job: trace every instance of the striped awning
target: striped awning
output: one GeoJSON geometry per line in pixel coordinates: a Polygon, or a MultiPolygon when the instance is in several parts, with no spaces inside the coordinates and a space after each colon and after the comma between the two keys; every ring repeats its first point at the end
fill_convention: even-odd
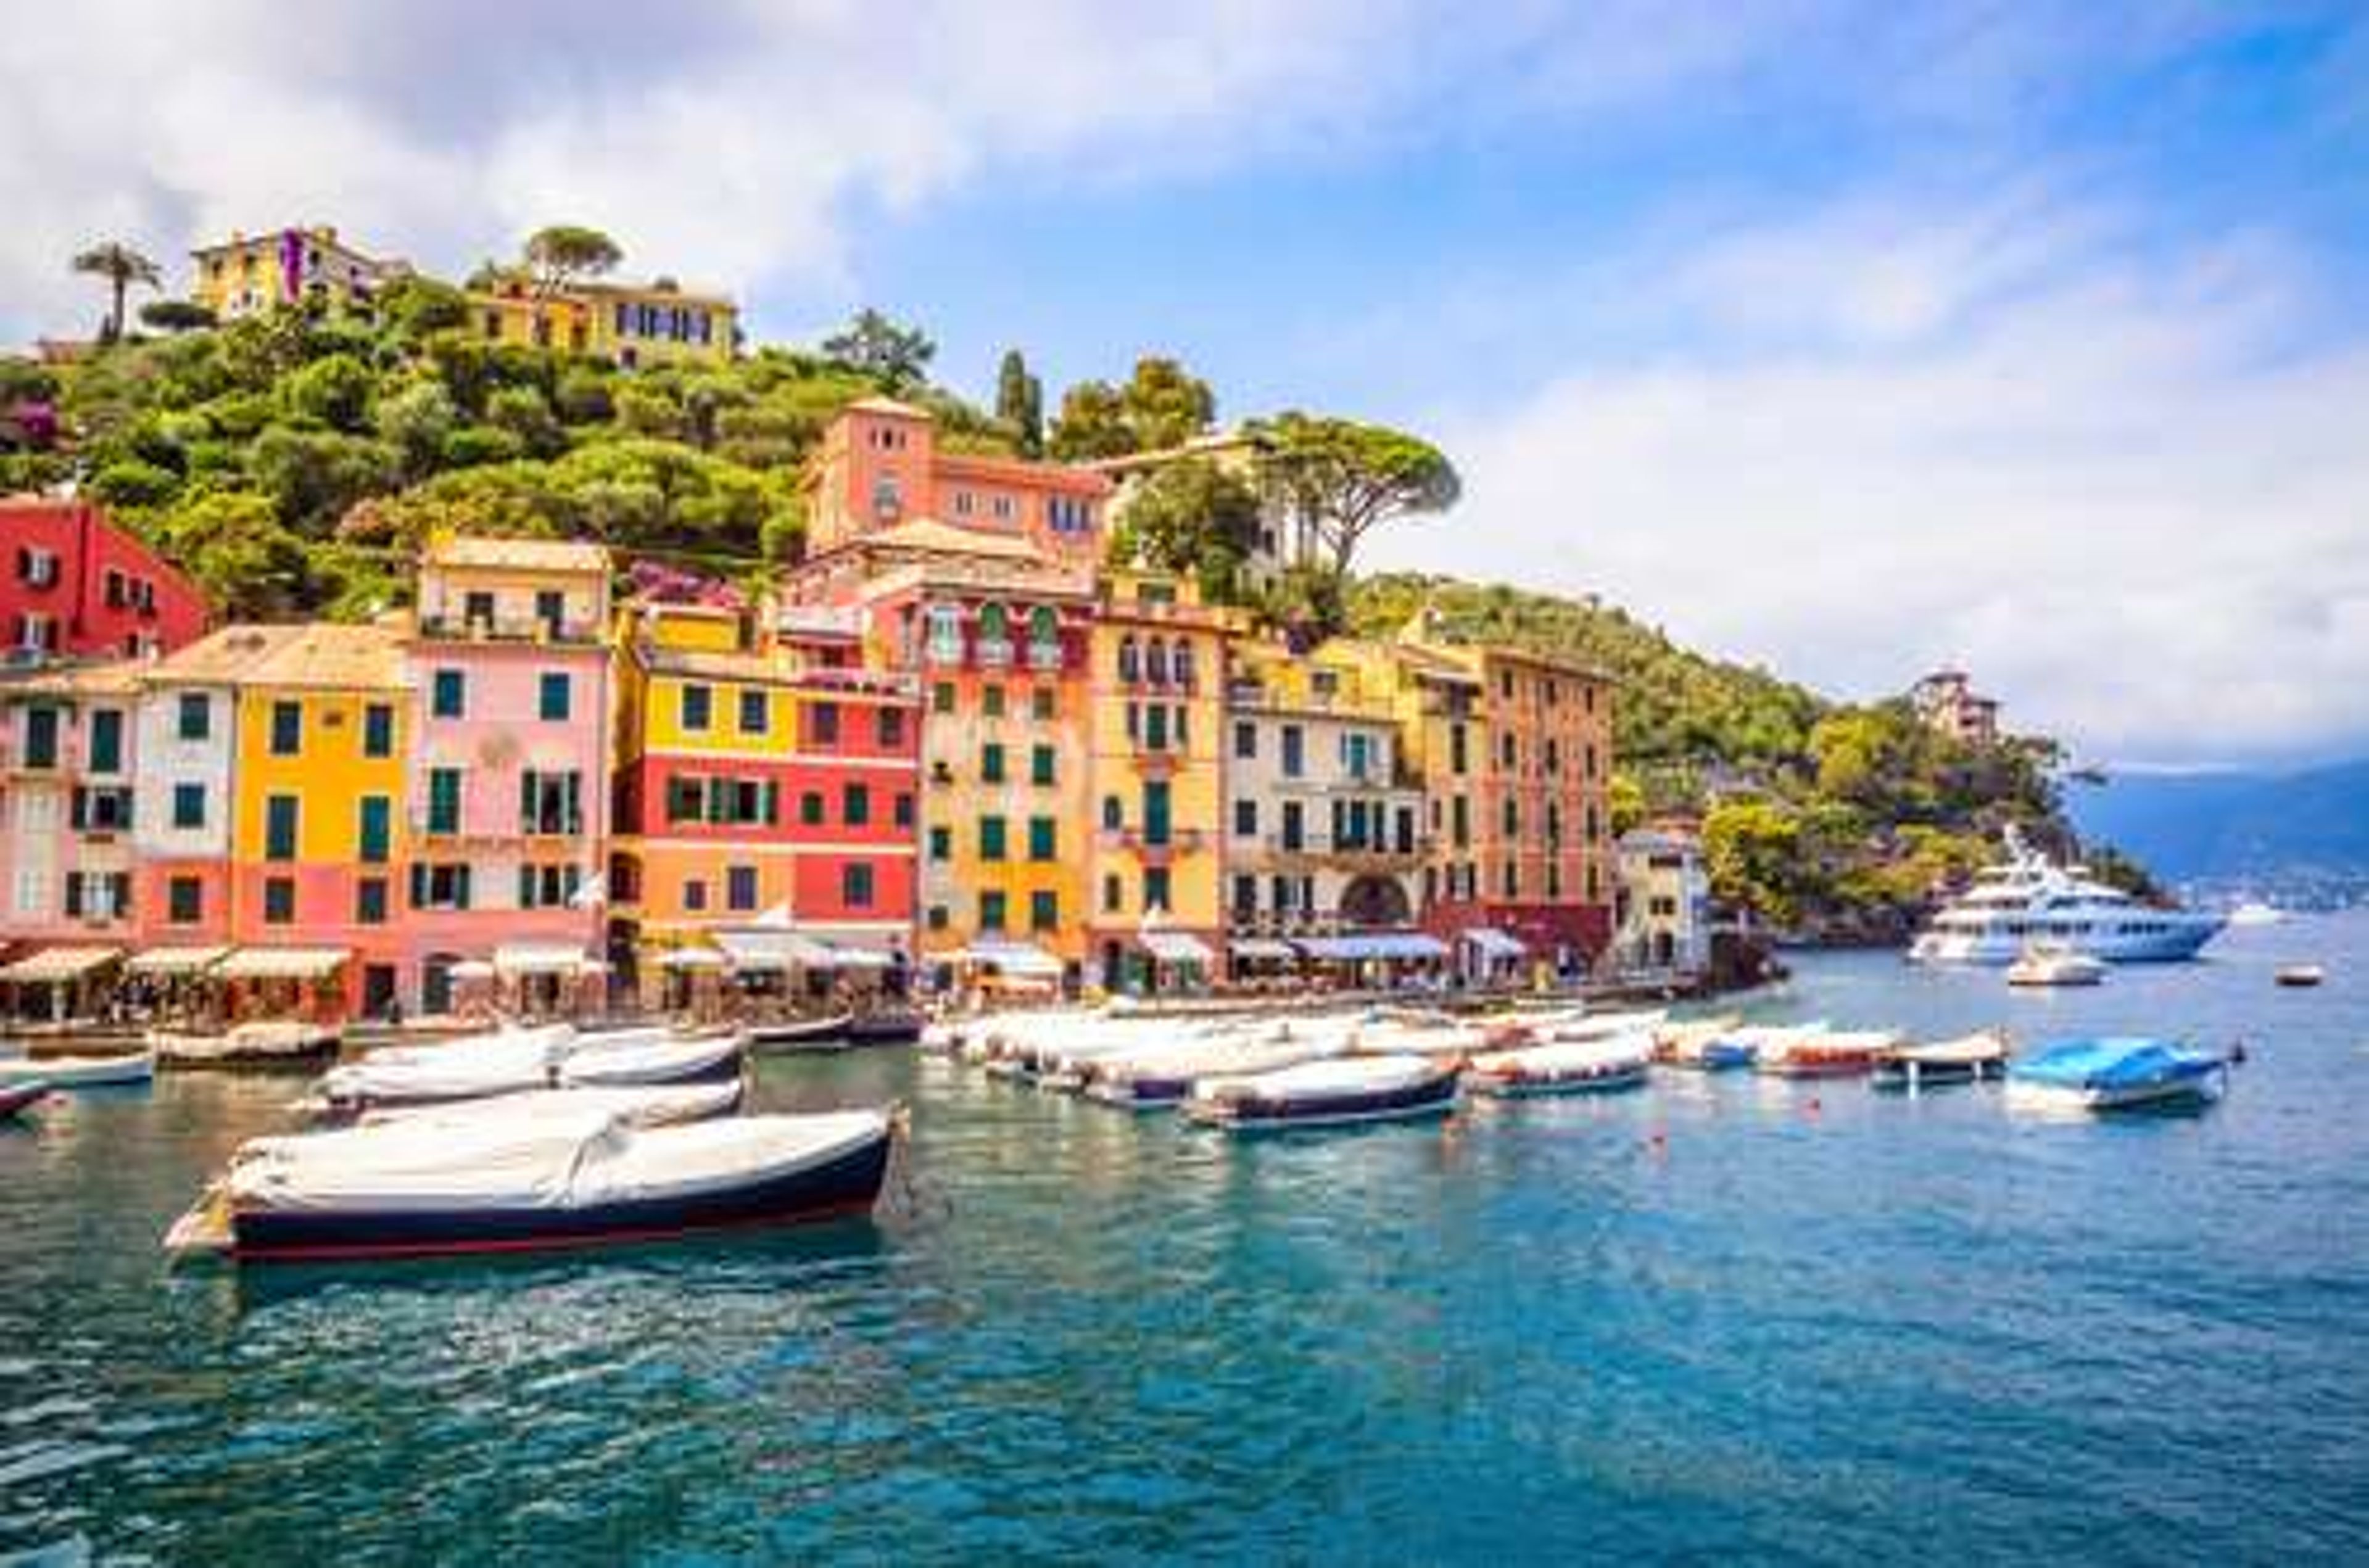
{"type": "Polygon", "coordinates": [[[74,946],[47,947],[0,967],[0,982],[17,984],[58,984],[73,982],[97,971],[120,956],[122,949],[111,946],[74,946]]]}
{"type": "Polygon", "coordinates": [[[286,947],[251,946],[239,948],[222,960],[213,973],[225,979],[317,979],[330,975],[345,964],[349,956],[349,949],[327,947],[286,947]]]}
{"type": "Polygon", "coordinates": [[[1025,942],[977,942],[958,956],[960,960],[973,964],[990,966],[1004,976],[1022,979],[1058,979],[1063,972],[1061,961],[1040,947],[1025,942]]]}
{"type": "Polygon", "coordinates": [[[195,975],[210,969],[233,950],[225,945],[182,945],[145,949],[132,956],[126,963],[127,973],[142,976],[168,977],[195,975]]]}

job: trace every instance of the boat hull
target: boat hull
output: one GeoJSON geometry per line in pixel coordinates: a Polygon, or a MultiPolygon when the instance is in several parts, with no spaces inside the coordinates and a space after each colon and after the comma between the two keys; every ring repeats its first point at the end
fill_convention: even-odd
{"type": "Polygon", "coordinates": [[[351,1212],[241,1209],[232,1214],[232,1253],[239,1262],[262,1264],[393,1259],[576,1249],[656,1242],[722,1231],[818,1221],[867,1213],[876,1201],[887,1173],[894,1138],[885,1129],[878,1138],[820,1163],[716,1190],[615,1203],[571,1210],[520,1208],[351,1212]]]}
{"type": "Polygon", "coordinates": [[[2072,1086],[2008,1080],[2007,1104],[2031,1108],[2100,1112],[2218,1100],[2226,1084],[2218,1068],[2139,1084],[2107,1086],[2072,1086]]]}
{"type": "Polygon", "coordinates": [[[2221,930],[2221,922],[2209,916],[2183,916],[2167,930],[2132,934],[2081,933],[2070,925],[2059,931],[2026,923],[2026,930],[2017,934],[1968,933],[1928,931],[1917,938],[1908,952],[1911,960],[1929,964],[2002,967],[2014,964],[2033,940],[2043,938],[2077,953],[2109,963],[2182,962],[2192,959],[2221,930]]]}
{"type": "Polygon", "coordinates": [[[831,1052],[844,1048],[848,1043],[847,1032],[851,1020],[843,1016],[750,1025],[745,1031],[752,1054],[786,1054],[831,1052]]]}
{"type": "Polygon", "coordinates": [[[39,1080],[0,1088],[0,1122],[9,1121],[47,1096],[50,1092],[49,1084],[39,1080]]]}
{"type": "Polygon", "coordinates": [[[842,1030],[842,1037],[849,1046],[856,1047],[919,1044],[924,1028],[924,1022],[919,1014],[894,1013],[855,1018],[842,1030]]]}
{"type": "Polygon", "coordinates": [[[1524,1098],[1622,1092],[1642,1086],[1648,1078],[1647,1067],[1641,1063],[1633,1067],[1605,1072],[1502,1077],[1477,1073],[1469,1078],[1469,1085],[1474,1093],[1499,1098],[1524,1098]]]}
{"type": "Polygon", "coordinates": [[[1274,1097],[1242,1095],[1221,1099],[1184,1101],[1183,1114],[1196,1122],[1234,1131],[1274,1130],[1299,1127],[1333,1127],[1444,1114],[1453,1108],[1459,1096],[1459,1074],[1450,1071],[1408,1085],[1384,1090],[1274,1097]]]}
{"type": "Polygon", "coordinates": [[[1808,1080],[1848,1078],[1868,1074],[1874,1065],[1872,1057],[1835,1057],[1802,1059],[1763,1059],[1757,1063],[1757,1070],[1763,1075],[1783,1079],[1808,1080]]]}
{"type": "Polygon", "coordinates": [[[0,1090],[39,1082],[52,1091],[137,1085],[152,1082],[155,1059],[147,1053],[109,1058],[57,1058],[0,1063],[0,1090]]]}

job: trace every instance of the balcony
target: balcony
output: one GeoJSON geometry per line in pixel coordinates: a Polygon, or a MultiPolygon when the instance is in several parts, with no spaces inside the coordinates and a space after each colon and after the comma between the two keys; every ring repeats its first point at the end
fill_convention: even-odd
{"type": "Polygon", "coordinates": [[[1161,841],[1152,842],[1140,827],[1098,830],[1094,838],[1099,848],[1124,851],[1155,862],[1202,853],[1213,848],[1219,835],[1200,829],[1172,828],[1161,841]]]}
{"type": "Polygon", "coordinates": [[[1014,645],[1007,640],[990,640],[982,639],[975,644],[975,659],[979,668],[989,670],[1009,669],[1013,661],[1014,645]]]}
{"type": "Polygon", "coordinates": [[[421,616],[418,630],[424,639],[451,642],[555,646],[598,646],[603,638],[598,623],[580,620],[550,621],[537,616],[469,616],[437,614],[421,616]]]}
{"type": "Polygon", "coordinates": [[[1062,647],[1059,642],[1032,641],[1027,647],[1027,665],[1030,670],[1041,672],[1057,672],[1062,668],[1064,662],[1062,647]]]}

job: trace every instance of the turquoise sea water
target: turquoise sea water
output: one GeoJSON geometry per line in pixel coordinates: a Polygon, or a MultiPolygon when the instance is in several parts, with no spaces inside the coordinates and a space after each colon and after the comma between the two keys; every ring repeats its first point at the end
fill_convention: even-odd
{"type": "Polygon", "coordinates": [[[1168,1560],[2363,1562],[2369,1551],[2369,916],[2231,933],[2210,964],[2120,973],[2096,992],[2015,998],[1991,975],[1928,975],[1883,955],[1810,957],[1768,1012],[1947,1032],[2004,1019],[2027,1036],[2061,1029],[2167,1029],[2251,1049],[2226,1103],[2202,1115],[2076,1123],[2013,1118],[1987,1087],[1890,1099],[1857,1085],[1664,1078],[1637,1094],[1476,1108],[1445,1123],[1242,1141],[1011,1088],[901,1053],[764,1068],[765,1099],[799,1107],[906,1096],[916,1107],[909,1180],[878,1224],[599,1258],[258,1275],[167,1274],[154,1242],[202,1175],[240,1137],[273,1125],[288,1082],[193,1078],[52,1108],[37,1128],[0,1134],[0,1550],[182,1562],[1168,1560]],[[2275,991],[2270,968],[2290,954],[2330,964],[2318,992],[2275,991]]]}

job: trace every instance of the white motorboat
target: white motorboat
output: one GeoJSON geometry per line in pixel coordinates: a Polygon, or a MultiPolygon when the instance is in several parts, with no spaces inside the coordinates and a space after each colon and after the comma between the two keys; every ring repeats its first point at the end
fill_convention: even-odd
{"type": "Polygon", "coordinates": [[[1460,1082],[1460,1069],[1420,1055],[1337,1057],[1261,1074],[1198,1080],[1181,1107],[1185,1116],[1203,1124],[1235,1130],[1332,1126],[1436,1115],[1454,1109],[1460,1082]]]}
{"type": "Polygon", "coordinates": [[[330,1111],[350,1113],[379,1107],[468,1100],[543,1089],[726,1082],[740,1077],[746,1041],[736,1034],[685,1035],[666,1027],[647,1027],[585,1035],[561,1028],[508,1031],[431,1046],[397,1047],[332,1070],[320,1082],[319,1099],[330,1111]]]}
{"type": "Polygon", "coordinates": [[[1466,1083],[1475,1093],[1505,1097],[1607,1092],[1636,1087],[1645,1082],[1655,1045],[1651,1032],[1640,1031],[1604,1038],[1562,1040],[1476,1055],[1468,1067],[1466,1083]]]}
{"type": "Polygon", "coordinates": [[[0,1089],[37,1082],[55,1091],[133,1085],[151,1082],[156,1062],[153,1052],[143,1051],[112,1056],[63,1056],[0,1060],[0,1089]]]}
{"type": "Polygon", "coordinates": [[[2217,1099],[2226,1089],[2228,1064],[2223,1057],[2155,1039],[2112,1037],[2059,1041],[2008,1068],[2006,1096],[2008,1104],[2029,1108],[2099,1111],[2217,1099]]]}
{"type": "Polygon", "coordinates": [[[2003,1077],[2011,1054],[2007,1037],[1997,1030],[1985,1030],[1949,1039],[1922,1043],[1902,1044],[1878,1055],[1871,1082],[1874,1089],[1916,1091],[1942,1085],[1980,1082],[2003,1077]]]}
{"type": "Polygon", "coordinates": [[[1132,1109],[1149,1109],[1175,1104],[1187,1097],[1196,1082],[1206,1078],[1252,1076],[1338,1056],[1357,1038],[1349,1022],[1293,1019],[1228,1030],[1196,1039],[1096,1060],[1084,1070],[1083,1093],[1099,1103],[1132,1109]]]}
{"type": "Polygon", "coordinates": [[[1943,964],[2005,965],[2014,963],[2031,944],[2046,941],[2106,962],[2178,961],[2192,958],[2223,927],[2220,916],[2200,911],[2148,906],[2090,877],[2083,866],[2058,866],[2026,846],[2019,835],[2008,832],[2008,861],[1981,873],[1971,888],[1938,913],[1911,946],[1909,956],[1916,961],[1943,964]]]}
{"type": "Polygon", "coordinates": [[[354,1124],[362,1127],[452,1125],[507,1117],[558,1119],[594,1114],[608,1116],[641,1127],[674,1125],[736,1114],[746,1097],[746,1083],[738,1079],[724,1082],[621,1087],[579,1087],[526,1091],[478,1099],[386,1107],[364,1112],[354,1124]]]}
{"type": "Polygon", "coordinates": [[[2102,960],[2058,943],[2031,943],[2005,971],[2005,980],[2013,987],[2038,987],[2096,986],[2104,980],[2108,967],[2102,960]]]}

